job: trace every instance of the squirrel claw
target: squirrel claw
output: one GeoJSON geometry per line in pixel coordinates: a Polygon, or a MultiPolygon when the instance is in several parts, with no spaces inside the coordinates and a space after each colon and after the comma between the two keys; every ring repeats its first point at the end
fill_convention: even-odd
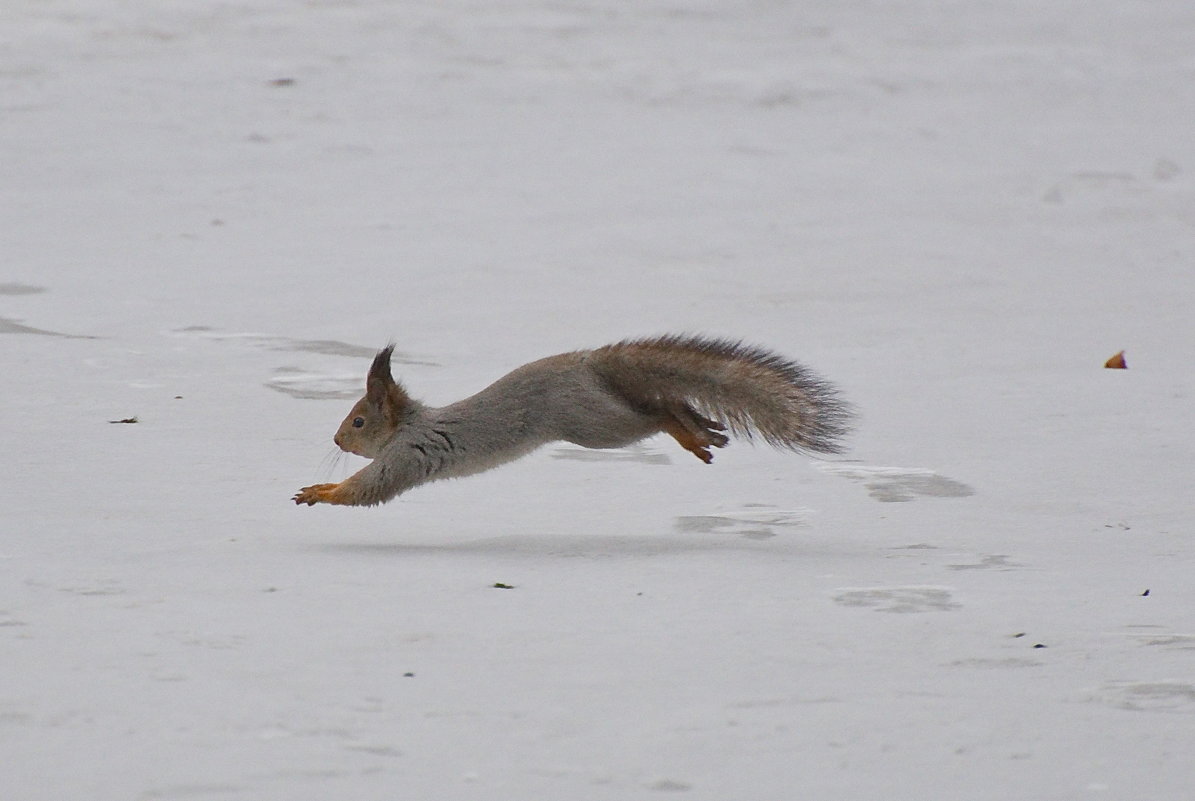
{"type": "Polygon", "coordinates": [[[292,500],[298,505],[306,504],[310,506],[320,503],[332,503],[332,492],[338,488],[339,484],[332,484],[326,483],[305,487],[293,496],[292,500]]]}
{"type": "Polygon", "coordinates": [[[661,427],[664,432],[669,434],[685,449],[692,453],[704,463],[711,464],[714,459],[709,447],[724,448],[729,442],[729,438],[720,432],[726,430],[726,426],[718,421],[711,420],[695,412],[686,406],[670,413],[663,421],[661,427]]]}

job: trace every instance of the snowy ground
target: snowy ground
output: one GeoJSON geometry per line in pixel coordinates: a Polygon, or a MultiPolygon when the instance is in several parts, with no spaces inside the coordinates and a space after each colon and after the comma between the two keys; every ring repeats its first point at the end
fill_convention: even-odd
{"type": "Polygon", "coordinates": [[[9,0],[0,7],[0,407],[4,420],[0,549],[0,796],[7,801],[198,799],[1047,799],[1189,799],[1195,780],[1195,414],[1195,6],[1188,0],[1060,2],[509,2],[9,0]],[[493,474],[422,488],[381,509],[297,508],[287,500],[301,485],[343,477],[362,460],[323,461],[374,349],[394,337],[405,357],[397,372],[428,402],[453,401],[536,356],[665,330],[739,336],[796,357],[838,382],[862,413],[849,455],[822,462],[735,445],[707,468],[662,438],[621,453],[552,447],[493,474]],[[1101,368],[1123,347],[1130,370],[1101,368]]]}

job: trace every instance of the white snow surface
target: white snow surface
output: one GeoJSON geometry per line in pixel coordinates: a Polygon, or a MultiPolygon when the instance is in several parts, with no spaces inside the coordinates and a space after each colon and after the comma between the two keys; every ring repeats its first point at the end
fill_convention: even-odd
{"type": "Polygon", "coordinates": [[[4,453],[0,526],[0,796],[4,801],[210,799],[743,799],[1185,799],[1195,790],[1195,5],[1188,0],[725,2],[268,0],[8,0],[0,6],[0,391],[4,453]],[[331,435],[361,386],[370,353],[393,338],[397,371],[418,398],[449,403],[538,356],[663,331],[733,336],[780,350],[836,382],[860,413],[849,453],[820,461],[736,443],[705,467],[664,437],[613,453],[553,445],[496,472],[420,488],[381,508],[295,507],[288,498],[303,485],[342,478],[364,460],[330,461],[331,435]],[[1129,370],[1102,367],[1124,348],[1129,370]]]}

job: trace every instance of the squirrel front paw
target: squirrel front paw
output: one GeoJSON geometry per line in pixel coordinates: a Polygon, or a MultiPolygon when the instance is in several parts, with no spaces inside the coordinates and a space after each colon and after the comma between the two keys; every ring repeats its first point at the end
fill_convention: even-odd
{"type": "Polygon", "coordinates": [[[336,491],[341,485],[333,483],[323,483],[302,488],[292,499],[298,505],[306,504],[310,506],[320,503],[336,503],[336,491]]]}

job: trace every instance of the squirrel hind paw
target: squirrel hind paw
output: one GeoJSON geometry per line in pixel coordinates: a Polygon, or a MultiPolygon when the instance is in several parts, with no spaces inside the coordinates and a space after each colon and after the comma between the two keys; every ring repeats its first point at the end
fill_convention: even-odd
{"type": "Polygon", "coordinates": [[[663,431],[673,437],[680,445],[706,464],[712,463],[713,457],[709,447],[724,448],[729,442],[729,438],[720,432],[727,428],[720,423],[697,414],[691,409],[686,407],[679,413],[673,412],[662,423],[663,431]]]}

